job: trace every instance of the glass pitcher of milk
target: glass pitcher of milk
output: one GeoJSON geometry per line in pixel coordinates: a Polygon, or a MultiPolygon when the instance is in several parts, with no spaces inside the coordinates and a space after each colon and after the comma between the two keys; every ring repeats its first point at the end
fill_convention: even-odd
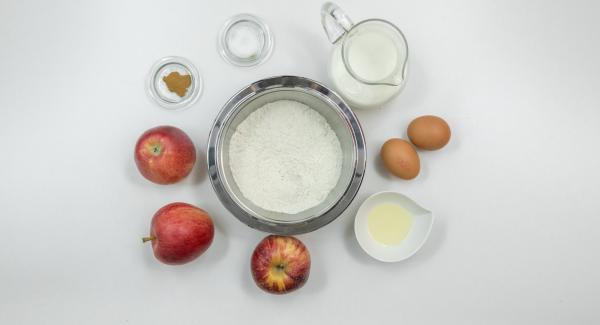
{"type": "Polygon", "coordinates": [[[367,109],[379,107],[390,100],[402,90],[405,83],[407,71],[408,49],[407,43],[403,33],[393,24],[383,19],[370,19],[354,24],[348,16],[334,3],[328,2],[323,5],[321,12],[322,24],[329,39],[334,45],[329,68],[329,73],[335,89],[352,107],[367,109]]]}

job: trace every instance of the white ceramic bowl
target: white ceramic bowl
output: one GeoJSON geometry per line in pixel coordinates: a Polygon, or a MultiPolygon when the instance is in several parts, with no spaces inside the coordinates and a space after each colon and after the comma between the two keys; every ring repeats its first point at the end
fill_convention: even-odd
{"type": "Polygon", "coordinates": [[[384,262],[397,262],[408,258],[416,253],[422,246],[429,236],[433,224],[434,218],[432,212],[428,211],[406,196],[396,192],[379,192],[366,199],[361,205],[356,215],[354,227],[356,237],[359,244],[365,252],[375,259],[384,262]],[[413,219],[411,229],[405,239],[397,245],[385,245],[380,243],[373,239],[368,230],[367,218],[370,211],[375,207],[384,203],[391,203],[396,204],[409,211],[413,219]]]}

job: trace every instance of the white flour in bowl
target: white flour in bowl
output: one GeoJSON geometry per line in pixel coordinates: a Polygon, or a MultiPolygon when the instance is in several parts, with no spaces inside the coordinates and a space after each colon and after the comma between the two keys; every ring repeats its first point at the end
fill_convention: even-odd
{"type": "Polygon", "coordinates": [[[322,203],[336,184],[341,174],[342,152],[339,140],[324,117],[306,105],[295,101],[279,100],[260,107],[239,124],[231,137],[229,151],[229,163],[233,178],[244,196],[258,206],[264,209],[282,213],[295,214],[322,203]]]}

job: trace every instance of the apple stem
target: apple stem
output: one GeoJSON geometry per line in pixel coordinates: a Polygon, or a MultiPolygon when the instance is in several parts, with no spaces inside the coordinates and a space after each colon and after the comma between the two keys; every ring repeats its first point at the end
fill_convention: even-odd
{"type": "Polygon", "coordinates": [[[143,237],[142,239],[143,243],[147,243],[146,242],[155,240],[157,238],[154,236],[150,236],[148,237],[143,237]]]}

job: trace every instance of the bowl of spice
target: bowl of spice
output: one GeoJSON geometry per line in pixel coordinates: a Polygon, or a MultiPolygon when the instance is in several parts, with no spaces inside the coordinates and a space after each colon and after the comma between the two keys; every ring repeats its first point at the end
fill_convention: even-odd
{"type": "Polygon", "coordinates": [[[201,95],[203,85],[199,72],[191,62],[185,58],[173,56],[162,58],[153,65],[147,79],[147,88],[149,96],[159,105],[166,109],[173,110],[186,108],[192,105],[201,95]]]}
{"type": "Polygon", "coordinates": [[[224,106],[218,115],[210,131],[207,157],[210,180],[220,200],[233,215],[248,226],[266,232],[287,235],[313,231],[329,223],[339,216],[353,200],[360,187],[365,172],[366,154],[364,135],[358,120],[352,111],[340,97],[328,88],[318,82],[298,76],[280,76],[260,80],[246,87],[233,96],[224,106]]]}

